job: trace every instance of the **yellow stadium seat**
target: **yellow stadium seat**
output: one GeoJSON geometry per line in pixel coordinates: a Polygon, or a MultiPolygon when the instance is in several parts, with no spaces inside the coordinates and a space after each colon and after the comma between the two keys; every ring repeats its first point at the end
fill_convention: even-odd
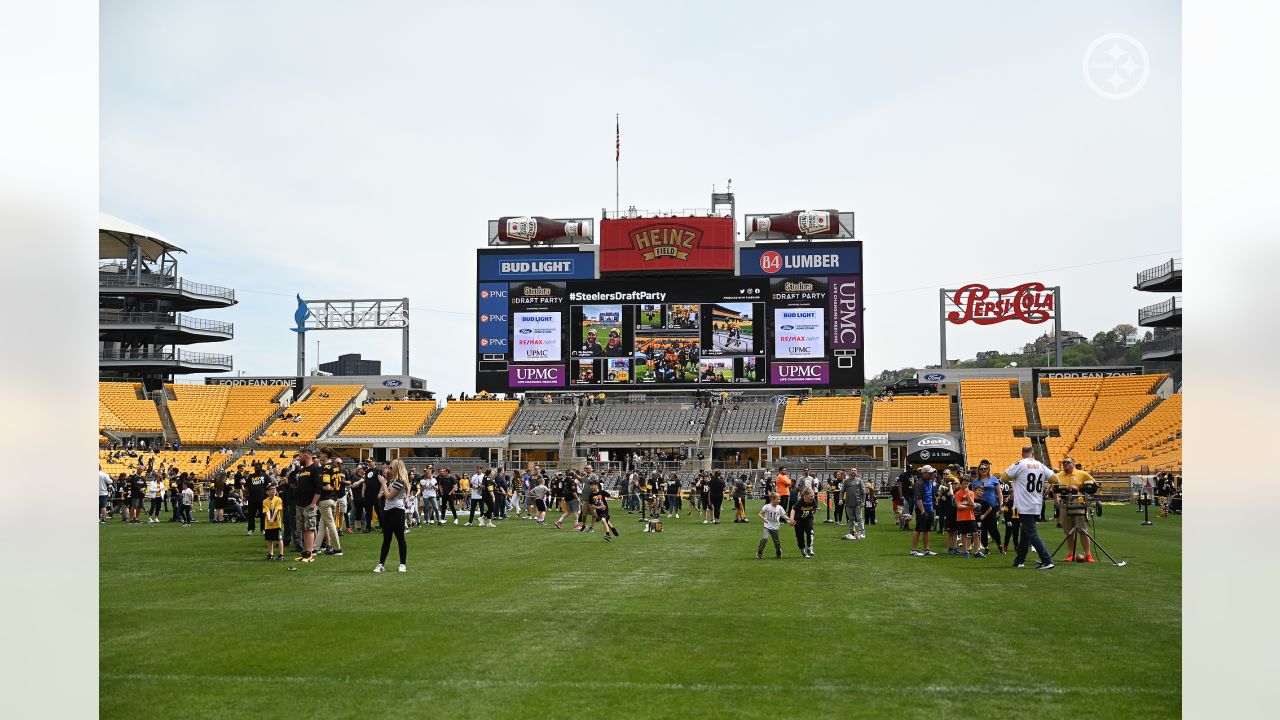
{"type": "Polygon", "coordinates": [[[130,433],[162,433],[162,424],[155,401],[148,399],[140,399],[142,392],[142,385],[138,383],[116,382],[99,382],[99,430],[114,430],[130,433]]]}
{"type": "Polygon", "coordinates": [[[862,399],[858,397],[816,397],[807,399],[802,403],[796,398],[789,398],[784,412],[782,433],[850,433],[859,431],[862,399]]]}
{"type": "Polygon", "coordinates": [[[426,433],[432,436],[493,436],[502,435],[520,407],[519,401],[466,400],[449,402],[439,414],[426,433]]]}
{"type": "Polygon", "coordinates": [[[340,436],[403,437],[416,435],[437,406],[434,401],[379,401],[367,404],[362,409],[365,413],[353,415],[340,432],[340,436]]]}
{"type": "Polygon", "coordinates": [[[294,403],[263,432],[258,442],[264,445],[275,446],[301,445],[315,442],[320,432],[333,421],[340,411],[364,389],[362,385],[313,385],[304,399],[294,403]]]}
{"type": "Polygon", "coordinates": [[[898,396],[889,401],[872,402],[871,431],[876,432],[947,432],[951,431],[950,408],[950,398],[944,395],[939,396],[898,396]]]}

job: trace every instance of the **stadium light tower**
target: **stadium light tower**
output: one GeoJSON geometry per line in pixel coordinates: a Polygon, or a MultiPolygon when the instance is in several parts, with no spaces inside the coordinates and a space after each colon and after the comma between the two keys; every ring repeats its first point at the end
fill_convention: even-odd
{"type": "Polygon", "coordinates": [[[299,296],[297,309],[294,316],[296,326],[292,330],[298,334],[297,376],[305,375],[305,333],[309,331],[326,330],[377,330],[398,329],[402,331],[402,375],[409,375],[409,299],[324,299],[304,300],[299,296]]]}

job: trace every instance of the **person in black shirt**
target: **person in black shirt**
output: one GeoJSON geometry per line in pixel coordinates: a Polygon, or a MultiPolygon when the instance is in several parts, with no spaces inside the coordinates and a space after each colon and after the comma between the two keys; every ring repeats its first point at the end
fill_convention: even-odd
{"type": "Polygon", "coordinates": [[[592,480],[589,484],[590,491],[589,502],[594,509],[595,519],[603,524],[605,541],[611,541],[611,536],[619,536],[619,532],[611,523],[607,501],[610,496],[609,492],[601,487],[600,481],[592,480]]]}
{"type": "Polygon", "coordinates": [[[317,507],[321,494],[320,466],[316,464],[311,450],[307,448],[298,452],[299,466],[289,478],[295,504],[295,531],[302,535],[302,554],[296,561],[307,563],[314,562],[315,540],[318,523],[318,511],[317,507]]]}
{"type": "Polygon", "coordinates": [[[437,491],[441,508],[439,515],[440,519],[439,524],[445,524],[445,512],[448,511],[452,513],[454,525],[458,525],[458,513],[455,494],[458,486],[458,479],[448,472],[447,468],[442,467],[438,470],[437,481],[437,491]]]}
{"type": "Polygon", "coordinates": [[[597,335],[596,330],[592,329],[588,331],[587,337],[582,346],[580,351],[594,355],[604,355],[604,349],[597,340],[597,335]]]}
{"type": "Polygon", "coordinates": [[[716,470],[706,484],[706,491],[709,504],[709,514],[712,518],[712,524],[719,524],[719,520],[726,487],[726,484],[720,472],[716,470]]]}
{"type": "Polygon", "coordinates": [[[747,486],[748,476],[745,474],[741,474],[734,483],[731,496],[734,503],[735,515],[734,523],[744,523],[748,522],[745,511],[745,504],[747,496],[747,486]]]}
{"type": "MultiPolygon", "coordinates": [[[[682,504],[681,499],[681,483],[679,477],[676,473],[670,473],[666,488],[667,517],[674,517],[679,520],[679,513],[682,504]]],[[[660,477],[655,474],[655,484],[660,477]]]]}
{"type": "Polygon", "coordinates": [[[261,509],[266,497],[267,479],[260,464],[254,464],[252,473],[245,484],[244,496],[246,505],[245,512],[247,523],[247,534],[252,535],[254,532],[255,518],[260,530],[265,527],[265,519],[262,515],[261,509]]]}
{"type": "Polygon", "coordinates": [[[317,505],[318,513],[318,524],[324,552],[329,555],[343,555],[337,524],[337,515],[338,501],[346,492],[345,477],[339,464],[334,462],[333,449],[325,447],[319,451],[318,464],[321,499],[317,505]]]}
{"type": "Polygon", "coordinates": [[[362,499],[361,503],[362,513],[360,519],[364,533],[371,533],[374,515],[379,511],[377,496],[380,489],[380,475],[375,462],[371,460],[367,465],[362,465],[358,468],[359,478],[351,484],[353,492],[357,492],[362,499]]]}
{"type": "Polygon", "coordinates": [[[509,493],[509,482],[508,477],[503,467],[499,467],[494,478],[494,498],[495,510],[499,519],[507,520],[507,500],[509,493]]]}
{"type": "Polygon", "coordinates": [[[795,530],[797,541],[803,557],[813,557],[814,525],[814,517],[818,510],[818,503],[812,489],[806,488],[803,492],[799,500],[793,503],[790,514],[790,520],[795,530]]]}
{"type": "Polygon", "coordinates": [[[147,491],[147,483],[141,472],[135,472],[129,479],[129,522],[132,524],[140,524],[139,517],[147,491]]]}

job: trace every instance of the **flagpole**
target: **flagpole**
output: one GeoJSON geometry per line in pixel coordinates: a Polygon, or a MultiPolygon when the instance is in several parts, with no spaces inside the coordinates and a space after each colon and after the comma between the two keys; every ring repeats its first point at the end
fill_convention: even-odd
{"type": "Polygon", "coordinates": [[[618,217],[620,213],[620,191],[619,187],[620,169],[620,117],[617,113],[615,116],[616,136],[615,147],[615,217],[618,217]]]}

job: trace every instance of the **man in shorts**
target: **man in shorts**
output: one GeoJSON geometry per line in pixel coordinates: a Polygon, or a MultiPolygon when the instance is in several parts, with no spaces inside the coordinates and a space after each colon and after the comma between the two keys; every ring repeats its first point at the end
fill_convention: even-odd
{"type": "Polygon", "coordinates": [[[915,524],[910,555],[918,557],[938,555],[929,549],[930,537],[934,519],[934,484],[935,470],[932,466],[926,465],[919,469],[920,476],[915,485],[912,492],[912,498],[916,511],[915,524]],[[921,537],[923,537],[923,551],[917,550],[921,537]]]}
{"type": "Polygon", "coordinates": [[[532,487],[529,493],[536,511],[536,522],[540,525],[545,525],[545,519],[547,508],[547,498],[550,492],[549,488],[546,485],[545,477],[538,475],[536,480],[537,484],[532,487]]]}
{"type": "Polygon", "coordinates": [[[99,483],[98,493],[99,497],[99,513],[100,523],[105,523],[107,520],[111,489],[111,479],[109,475],[102,470],[102,466],[99,465],[98,477],[99,483]]]}
{"type": "Polygon", "coordinates": [[[585,490],[588,494],[588,502],[580,503],[582,514],[581,523],[578,529],[582,531],[594,532],[596,521],[596,508],[589,498],[590,489],[593,484],[598,487],[603,486],[599,477],[595,472],[592,465],[588,464],[585,468],[583,483],[579,488],[580,493],[585,490]]]}
{"type": "Polygon", "coordinates": [[[580,493],[575,478],[570,475],[563,478],[561,488],[561,495],[564,505],[564,512],[555,523],[557,529],[563,529],[563,520],[567,517],[574,518],[575,529],[580,529],[582,525],[577,525],[577,519],[581,512],[580,493]]]}
{"type": "Polygon", "coordinates": [[[290,482],[295,512],[295,532],[301,535],[302,554],[296,561],[307,563],[314,562],[315,552],[315,538],[318,525],[318,505],[321,495],[321,471],[310,448],[304,448],[298,452],[299,466],[290,474],[290,482]]]}

